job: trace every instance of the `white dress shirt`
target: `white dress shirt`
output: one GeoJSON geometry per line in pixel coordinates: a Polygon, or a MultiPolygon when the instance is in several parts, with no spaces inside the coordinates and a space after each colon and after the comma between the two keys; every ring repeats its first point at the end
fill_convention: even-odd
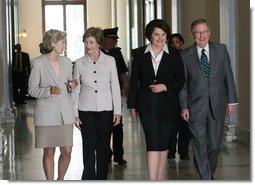
{"type": "Polygon", "coordinates": [[[197,46],[197,50],[199,58],[200,60],[202,53],[202,49],[205,49],[205,55],[206,55],[208,59],[208,63],[210,63],[210,62],[209,58],[210,60],[209,53],[209,45],[207,42],[207,45],[203,48],[199,48],[201,47],[197,46]]]}
{"type": "Polygon", "coordinates": [[[155,75],[157,74],[157,71],[161,61],[163,54],[164,51],[168,53],[169,53],[169,51],[167,45],[168,44],[164,44],[163,48],[156,57],[152,49],[151,44],[148,44],[146,48],[144,53],[150,52],[151,54],[151,58],[152,62],[155,75]]]}

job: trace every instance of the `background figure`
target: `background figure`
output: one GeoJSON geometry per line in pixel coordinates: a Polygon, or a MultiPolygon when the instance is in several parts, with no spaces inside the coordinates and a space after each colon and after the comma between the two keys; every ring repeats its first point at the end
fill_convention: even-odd
{"type": "Polygon", "coordinates": [[[70,162],[73,142],[73,123],[76,121],[73,113],[73,106],[70,94],[77,84],[77,81],[72,80],[72,65],[71,60],[64,56],[59,56],[64,53],[65,45],[66,33],[58,30],[53,30],[51,29],[44,34],[43,41],[40,45],[40,51],[44,54],[32,60],[31,65],[31,73],[29,79],[29,93],[32,97],[36,98],[34,115],[35,133],[35,148],[43,148],[43,166],[45,174],[47,180],[54,180],[54,162],[55,148],[60,146],[60,155],[58,161],[58,173],[57,180],[63,180],[70,162]]]}
{"type": "MultiPolygon", "coordinates": [[[[180,159],[183,160],[189,160],[189,156],[188,154],[191,135],[188,124],[185,120],[183,120],[180,115],[179,121],[180,120],[177,128],[175,132],[170,139],[169,144],[168,160],[169,159],[173,159],[175,158],[176,150],[176,146],[178,143],[178,154],[180,155],[180,159]],[[178,135],[178,140],[177,138],[178,135]]],[[[184,39],[181,34],[177,33],[173,33],[175,34],[171,34],[169,38],[169,45],[174,48],[180,51],[181,52],[182,51],[182,47],[184,43],[184,39]]]]}
{"type": "Polygon", "coordinates": [[[186,83],[180,94],[180,100],[183,119],[187,121],[192,134],[192,149],[194,156],[194,165],[198,179],[207,180],[214,179],[213,176],[217,166],[217,160],[223,138],[225,115],[229,116],[233,114],[235,110],[238,101],[230,59],[228,52],[225,45],[214,43],[210,41],[210,29],[206,19],[197,19],[192,22],[191,27],[191,34],[196,42],[181,53],[185,69],[186,83]]]}
{"type": "Polygon", "coordinates": [[[118,76],[114,58],[105,54],[100,50],[103,40],[103,31],[99,28],[91,27],[86,30],[83,36],[83,40],[85,49],[85,56],[75,61],[74,72],[74,77],[80,80],[80,82],[74,95],[75,105],[76,127],[81,130],[83,145],[83,161],[84,167],[82,176],[82,180],[106,180],[107,178],[109,162],[109,144],[113,126],[120,124],[121,110],[121,97],[118,76]]]}
{"type": "Polygon", "coordinates": [[[26,94],[27,96],[28,90],[28,80],[30,73],[30,61],[29,54],[25,52],[22,52],[21,46],[20,44],[16,44],[14,48],[15,50],[13,54],[12,73],[13,94],[13,99],[16,104],[25,104],[26,94]]]}
{"type": "Polygon", "coordinates": [[[173,33],[175,34],[171,34],[169,37],[169,42],[168,42],[170,46],[180,51],[182,51],[182,47],[184,43],[184,39],[182,35],[178,33],[173,33]]]}
{"type": "Polygon", "coordinates": [[[179,115],[179,104],[178,97],[184,82],[184,72],[182,60],[179,51],[167,46],[167,42],[170,34],[170,28],[164,20],[156,19],[148,23],[145,29],[146,38],[151,42],[148,45],[138,48],[133,51],[133,57],[128,100],[128,108],[130,108],[132,118],[136,118],[138,112],[139,116],[145,135],[147,153],[146,154],[148,174],[150,180],[162,180],[166,163],[169,140],[177,126],[179,115]]]}
{"type": "MultiPolygon", "coordinates": [[[[115,58],[119,81],[121,92],[123,89],[126,96],[127,98],[128,90],[128,84],[129,86],[127,73],[128,69],[124,60],[121,50],[121,48],[117,47],[116,46],[118,41],[117,39],[119,38],[117,34],[118,28],[119,27],[104,29],[104,38],[103,43],[101,49],[104,53],[111,56],[115,58]]],[[[112,136],[112,144],[113,152],[111,149],[110,144],[109,142],[109,147],[110,153],[109,160],[110,162],[113,154],[115,156],[114,157],[113,161],[118,163],[120,165],[126,164],[127,162],[123,157],[124,152],[123,143],[123,127],[122,118],[121,116],[120,124],[116,125],[113,129],[112,136]]]]}

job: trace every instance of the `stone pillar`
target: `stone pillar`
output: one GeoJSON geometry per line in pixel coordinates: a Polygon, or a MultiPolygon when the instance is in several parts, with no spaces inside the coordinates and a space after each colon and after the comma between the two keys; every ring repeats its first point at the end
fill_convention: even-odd
{"type": "Polygon", "coordinates": [[[237,124],[236,122],[236,118],[234,114],[233,116],[227,117],[225,120],[225,129],[224,133],[225,135],[225,139],[227,142],[231,142],[236,140],[237,139],[236,128],[237,124]]]}
{"type": "MultiPolygon", "coordinates": [[[[226,44],[231,60],[231,64],[236,84],[237,88],[238,87],[237,80],[236,81],[238,72],[236,66],[237,66],[236,53],[237,48],[236,47],[236,15],[236,0],[220,0],[220,25],[225,25],[220,27],[220,42],[226,44]]],[[[233,141],[237,139],[236,132],[237,121],[238,109],[237,109],[234,115],[230,116],[231,117],[226,117],[225,122],[225,140],[228,141],[233,141]]]]}
{"type": "Polygon", "coordinates": [[[14,121],[14,116],[13,111],[11,107],[11,91],[10,72],[10,58],[11,54],[10,49],[10,33],[11,13],[8,11],[11,11],[11,8],[9,8],[11,5],[13,0],[8,0],[6,1],[0,1],[0,9],[2,13],[1,14],[0,23],[1,27],[0,32],[0,41],[1,39],[0,46],[0,96],[0,122],[1,124],[5,123],[9,123],[14,121]]]}

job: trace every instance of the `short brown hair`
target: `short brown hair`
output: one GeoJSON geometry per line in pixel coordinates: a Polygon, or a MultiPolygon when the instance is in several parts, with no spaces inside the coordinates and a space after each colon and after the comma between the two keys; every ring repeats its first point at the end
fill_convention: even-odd
{"type": "Polygon", "coordinates": [[[167,35],[167,39],[169,39],[170,32],[170,28],[166,21],[165,21],[161,19],[157,19],[150,21],[146,26],[145,30],[145,34],[146,38],[150,41],[151,40],[151,36],[155,28],[159,28],[163,30],[167,35]]]}
{"type": "Polygon", "coordinates": [[[59,30],[51,29],[46,32],[45,33],[43,38],[43,42],[41,44],[40,42],[39,48],[40,46],[40,51],[42,54],[46,54],[51,52],[53,50],[52,43],[55,43],[61,40],[64,40],[65,39],[67,34],[65,34],[67,33],[59,30]]]}
{"type": "Polygon", "coordinates": [[[90,27],[90,29],[89,27],[83,35],[83,42],[84,42],[86,38],[90,37],[94,37],[96,41],[99,45],[102,45],[104,37],[104,35],[102,29],[99,27],[90,27]]]}

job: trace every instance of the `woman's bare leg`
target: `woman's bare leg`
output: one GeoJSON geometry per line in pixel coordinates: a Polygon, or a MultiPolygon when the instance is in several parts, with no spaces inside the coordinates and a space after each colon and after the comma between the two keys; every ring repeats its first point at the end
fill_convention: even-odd
{"type": "Polygon", "coordinates": [[[60,147],[60,153],[61,153],[59,157],[58,164],[58,178],[56,179],[60,180],[64,180],[64,177],[67,171],[68,167],[70,163],[71,157],[72,147],[60,147]]]}
{"type": "Polygon", "coordinates": [[[44,148],[43,159],[43,167],[45,175],[47,180],[53,180],[54,178],[54,160],[55,148],[53,147],[51,148],[44,148]]]}
{"type": "Polygon", "coordinates": [[[157,151],[148,151],[147,154],[147,168],[148,172],[149,180],[157,180],[157,171],[159,160],[158,162],[159,156],[159,152],[157,151]]]}
{"type": "Polygon", "coordinates": [[[165,151],[148,151],[147,154],[147,165],[148,175],[150,180],[162,180],[163,178],[165,167],[166,162],[167,158],[167,150],[165,151]]]}
{"type": "Polygon", "coordinates": [[[160,151],[159,154],[158,166],[157,171],[157,180],[163,180],[164,170],[165,172],[165,166],[167,159],[167,150],[165,151],[160,151]]]}

